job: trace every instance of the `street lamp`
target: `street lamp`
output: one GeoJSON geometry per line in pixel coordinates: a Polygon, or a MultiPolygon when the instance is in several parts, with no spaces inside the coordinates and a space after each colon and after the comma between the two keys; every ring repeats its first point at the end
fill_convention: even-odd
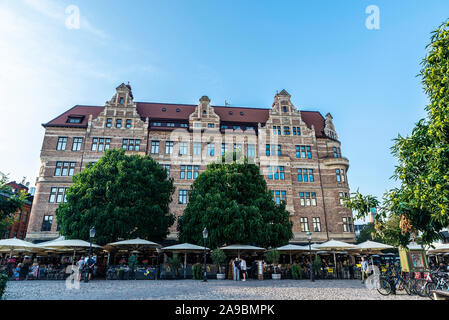
{"type": "Polygon", "coordinates": [[[208,235],[208,231],[206,227],[205,227],[203,231],[204,247],[204,267],[203,282],[207,282],[207,275],[206,258],[206,242],[208,235]]]}
{"type": "Polygon", "coordinates": [[[312,260],[311,242],[312,237],[312,233],[310,232],[311,231],[307,232],[307,237],[309,244],[309,250],[310,268],[310,277],[312,282],[314,282],[314,274],[312,260]]]}
{"type": "Polygon", "coordinates": [[[156,248],[157,254],[157,263],[156,272],[155,279],[158,280],[159,280],[160,277],[159,276],[160,271],[159,258],[160,253],[161,255],[162,250],[160,248],[156,248]]]}
{"type": "Polygon", "coordinates": [[[89,232],[90,239],[89,256],[87,263],[87,265],[84,282],[87,283],[89,280],[89,271],[91,264],[92,243],[92,242],[95,235],[95,229],[96,228],[92,227],[89,232]]]}

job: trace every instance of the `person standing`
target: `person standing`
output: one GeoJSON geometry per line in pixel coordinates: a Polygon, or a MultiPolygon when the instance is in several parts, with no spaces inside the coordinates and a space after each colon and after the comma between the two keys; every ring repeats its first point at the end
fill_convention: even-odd
{"type": "Polygon", "coordinates": [[[368,269],[368,261],[362,255],[361,262],[361,272],[362,284],[365,283],[365,278],[366,280],[368,273],[367,275],[368,269]]]}
{"type": "Polygon", "coordinates": [[[240,268],[242,272],[243,280],[241,281],[246,281],[247,277],[247,267],[246,262],[244,258],[243,257],[240,263],[240,268]]]}
{"type": "Polygon", "coordinates": [[[240,279],[240,262],[239,258],[236,258],[234,261],[233,272],[234,270],[234,279],[235,281],[239,281],[240,279]]]}
{"type": "Polygon", "coordinates": [[[84,270],[85,262],[83,255],[77,263],[77,265],[79,273],[79,281],[81,281],[82,275],[84,270]]]}

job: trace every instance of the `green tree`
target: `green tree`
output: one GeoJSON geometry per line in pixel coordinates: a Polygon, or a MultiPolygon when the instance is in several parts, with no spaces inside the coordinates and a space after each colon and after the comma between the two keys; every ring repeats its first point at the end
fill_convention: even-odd
{"type": "Polygon", "coordinates": [[[222,268],[222,264],[226,261],[226,255],[223,250],[219,249],[221,248],[215,248],[211,253],[211,258],[213,263],[218,266],[219,270],[219,273],[223,273],[221,272],[222,268]]]}
{"type": "Polygon", "coordinates": [[[144,239],[161,240],[168,234],[168,228],[174,223],[174,216],[168,212],[174,190],[173,181],[167,178],[166,170],[150,157],[137,155],[126,156],[123,149],[113,149],[106,151],[103,157],[93,165],[89,165],[81,172],[73,177],[74,184],[67,191],[67,202],[60,204],[56,211],[57,220],[60,227],[60,232],[68,238],[89,239],[89,230],[93,225],[96,230],[96,242],[102,245],[121,239],[127,239],[139,237],[144,239]]]}
{"type": "Polygon", "coordinates": [[[8,184],[8,176],[0,172],[0,234],[3,235],[6,231],[8,227],[12,225],[15,221],[15,213],[22,208],[24,204],[27,199],[27,194],[23,191],[18,192],[14,193],[12,189],[8,184]]]}
{"type": "Polygon", "coordinates": [[[265,247],[274,247],[285,245],[293,237],[292,224],[289,220],[289,213],[285,208],[285,202],[278,205],[273,201],[273,195],[267,188],[265,180],[260,174],[260,168],[253,164],[249,164],[245,158],[241,163],[234,162],[229,164],[213,163],[208,165],[207,170],[198,176],[191,188],[190,198],[180,225],[180,241],[203,245],[202,231],[206,226],[209,231],[207,242],[209,247],[219,247],[225,244],[239,243],[246,244],[253,244],[265,247]]]}
{"type": "Polygon", "coordinates": [[[424,89],[429,99],[429,104],[426,108],[428,116],[417,123],[410,136],[396,138],[392,151],[399,161],[393,177],[401,182],[401,186],[392,190],[388,193],[387,205],[392,213],[401,217],[400,226],[402,230],[402,234],[422,232],[422,242],[428,244],[439,238],[438,232],[443,228],[449,225],[449,29],[449,22],[445,22],[433,32],[426,56],[422,62],[422,69],[420,73],[424,89]]]}
{"type": "Polygon", "coordinates": [[[369,195],[363,196],[357,189],[357,192],[351,193],[351,197],[344,199],[344,205],[348,208],[352,210],[357,212],[356,217],[358,219],[364,218],[369,213],[371,208],[377,208],[379,205],[379,201],[376,196],[369,195]]]}

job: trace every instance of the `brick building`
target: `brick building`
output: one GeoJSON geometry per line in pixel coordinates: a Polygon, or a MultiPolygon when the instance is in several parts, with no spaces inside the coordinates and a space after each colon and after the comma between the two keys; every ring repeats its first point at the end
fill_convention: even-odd
{"type": "MultiPolygon", "coordinates": [[[[28,195],[22,208],[15,213],[14,218],[14,222],[11,226],[7,227],[6,233],[1,236],[7,239],[12,238],[25,239],[27,232],[28,224],[30,219],[31,207],[32,209],[33,196],[28,195]]],[[[28,187],[20,183],[14,181],[7,184],[12,188],[12,192],[16,193],[23,191],[28,193],[28,187]]],[[[7,197],[10,195],[4,193],[0,193],[0,196],[7,197]]]]}
{"type": "Polygon", "coordinates": [[[45,133],[41,154],[41,167],[36,187],[36,192],[26,239],[36,241],[50,240],[59,236],[54,212],[59,203],[64,201],[65,191],[70,185],[72,176],[84,168],[87,163],[97,161],[107,148],[124,148],[128,154],[148,154],[167,169],[169,176],[173,178],[176,189],[170,209],[178,218],[172,227],[169,238],[176,238],[177,222],[181,217],[186,206],[190,186],[198,174],[205,170],[207,164],[220,158],[222,154],[237,149],[260,167],[275,201],[285,200],[293,222],[294,242],[306,242],[306,231],[313,231],[313,241],[321,242],[330,239],[337,239],[351,242],[355,240],[351,211],[343,206],[341,198],[350,194],[346,174],[350,162],[341,154],[341,145],[330,114],[323,117],[319,112],[298,110],[292,103],[289,94],[284,90],[276,94],[271,108],[248,108],[211,106],[208,96],[201,97],[198,105],[135,102],[129,85],[122,84],[116,90],[116,94],[103,106],[76,106],[44,125],[45,133]]]}

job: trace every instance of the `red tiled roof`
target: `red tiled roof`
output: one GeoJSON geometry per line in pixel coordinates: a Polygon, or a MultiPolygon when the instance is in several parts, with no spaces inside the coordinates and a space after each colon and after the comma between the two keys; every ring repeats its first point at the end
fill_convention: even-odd
{"type": "MultiPolygon", "coordinates": [[[[147,117],[151,120],[188,120],[191,113],[195,111],[196,105],[178,104],[156,103],[137,102],[137,111],[143,119],[147,117]]],[[[254,108],[234,107],[212,106],[222,122],[261,123],[265,123],[269,117],[269,109],[265,108],[254,108]]],[[[42,125],[45,127],[50,126],[87,127],[89,115],[91,114],[94,120],[105,107],[93,106],[74,106],[74,107],[47,123],[42,125]],[[69,116],[78,116],[84,115],[82,122],[78,124],[71,123],[67,123],[69,116]]],[[[302,119],[310,129],[313,124],[318,138],[324,136],[323,128],[324,130],[325,121],[320,112],[314,111],[301,111],[302,119]]]]}

